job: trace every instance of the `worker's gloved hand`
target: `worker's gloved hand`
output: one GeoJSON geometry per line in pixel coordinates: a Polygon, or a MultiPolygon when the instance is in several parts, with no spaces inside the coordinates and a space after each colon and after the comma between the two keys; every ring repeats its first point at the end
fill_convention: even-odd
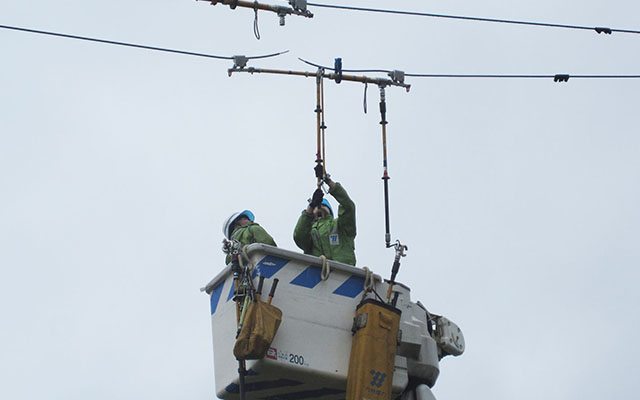
{"type": "Polygon", "coordinates": [[[231,242],[226,239],[223,239],[222,242],[222,251],[227,254],[231,254],[232,244],[231,242]]]}
{"type": "Polygon", "coordinates": [[[322,202],[323,198],[323,191],[319,188],[314,191],[310,205],[311,209],[312,208],[318,207],[322,202]]]}
{"type": "Polygon", "coordinates": [[[322,178],[323,176],[323,168],[322,164],[318,163],[314,168],[316,178],[322,178]]]}

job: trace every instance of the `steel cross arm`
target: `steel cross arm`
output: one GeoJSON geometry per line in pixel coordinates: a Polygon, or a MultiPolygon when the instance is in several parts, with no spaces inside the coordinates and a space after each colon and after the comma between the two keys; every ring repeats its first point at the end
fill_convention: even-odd
{"type": "Polygon", "coordinates": [[[280,16],[283,16],[289,14],[293,14],[303,16],[309,18],[313,18],[313,14],[307,10],[301,10],[290,7],[264,4],[256,1],[230,0],[203,0],[211,3],[213,5],[219,4],[228,5],[233,8],[237,7],[248,8],[256,10],[272,11],[280,16]]]}
{"type": "MultiPolygon", "coordinates": [[[[339,74],[322,72],[321,77],[333,80],[339,78],[343,81],[350,81],[370,84],[374,84],[380,87],[397,86],[405,88],[408,93],[412,85],[393,81],[389,79],[379,78],[373,78],[365,76],[347,75],[343,74],[340,76],[339,74]]],[[[285,75],[291,75],[309,77],[317,77],[319,73],[312,72],[285,70],[266,69],[250,67],[248,68],[240,68],[242,69],[235,68],[227,69],[230,77],[234,72],[261,73],[285,75]]]]}

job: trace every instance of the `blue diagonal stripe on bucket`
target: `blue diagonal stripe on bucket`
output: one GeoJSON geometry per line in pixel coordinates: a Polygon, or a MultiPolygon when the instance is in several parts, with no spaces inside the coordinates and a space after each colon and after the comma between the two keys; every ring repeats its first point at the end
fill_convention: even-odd
{"type": "Polygon", "coordinates": [[[293,279],[290,284],[309,288],[313,288],[317,285],[322,281],[321,274],[321,268],[314,266],[310,266],[293,279]]]}
{"type": "Polygon", "coordinates": [[[212,316],[215,312],[224,286],[224,281],[223,281],[217,285],[213,290],[211,294],[211,297],[210,301],[211,305],[211,314],[212,316]]]}
{"type": "Polygon", "coordinates": [[[227,296],[227,301],[231,300],[236,291],[236,286],[234,282],[233,281],[233,277],[231,280],[231,285],[229,285],[229,293],[227,296]]]}
{"type": "Polygon", "coordinates": [[[257,276],[263,276],[266,278],[270,278],[274,275],[289,262],[289,260],[274,256],[268,255],[261,260],[256,266],[251,277],[255,278],[257,276]]]}
{"type": "Polygon", "coordinates": [[[354,298],[360,294],[363,290],[364,278],[359,276],[354,275],[349,278],[332,293],[334,294],[341,295],[347,297],[354,298]]]}

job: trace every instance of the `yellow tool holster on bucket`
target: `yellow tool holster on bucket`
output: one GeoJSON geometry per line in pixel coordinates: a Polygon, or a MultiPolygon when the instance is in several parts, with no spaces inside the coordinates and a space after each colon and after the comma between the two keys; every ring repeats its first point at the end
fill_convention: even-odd
{"type": "Polygon", "coordinates": [[[260,359],[265,356],[274,338],[282,319],[282,314],[281,310],[274,306],[261,301],[250,303],[244,319],[242,328],[234,346],[233,352],[235,357],[239,360],[260,359]]]}
{"type": "Polygon", "coordinates": [[[353,337],[348,374],[346,400],[391,400],[392,383],[395,361],[396,347],[401,311],[394,307],[373,299],[366,299],[357,307],[354,322],[354,329],[355,333],[353,337]]]}

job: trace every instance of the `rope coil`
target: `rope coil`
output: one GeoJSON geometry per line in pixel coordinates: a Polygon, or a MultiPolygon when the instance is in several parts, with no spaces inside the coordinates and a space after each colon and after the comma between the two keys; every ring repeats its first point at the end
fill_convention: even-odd
{"type": "Polygon", "coordinates": [[[329,263],[327,259],[324,255],[321,255],[320,258],[322,261],[321,278],[324,282],[328,279],[331,272],[329,263]]]}
{"type": "Polygon", "coordinates": [[[373,288],[374,280],[372,271],[367,267],[366,266],[362,268],[365,270],[365,277],[363,285],[363,290],[364,288],[365,293],[371,291],[373,288]]]}

